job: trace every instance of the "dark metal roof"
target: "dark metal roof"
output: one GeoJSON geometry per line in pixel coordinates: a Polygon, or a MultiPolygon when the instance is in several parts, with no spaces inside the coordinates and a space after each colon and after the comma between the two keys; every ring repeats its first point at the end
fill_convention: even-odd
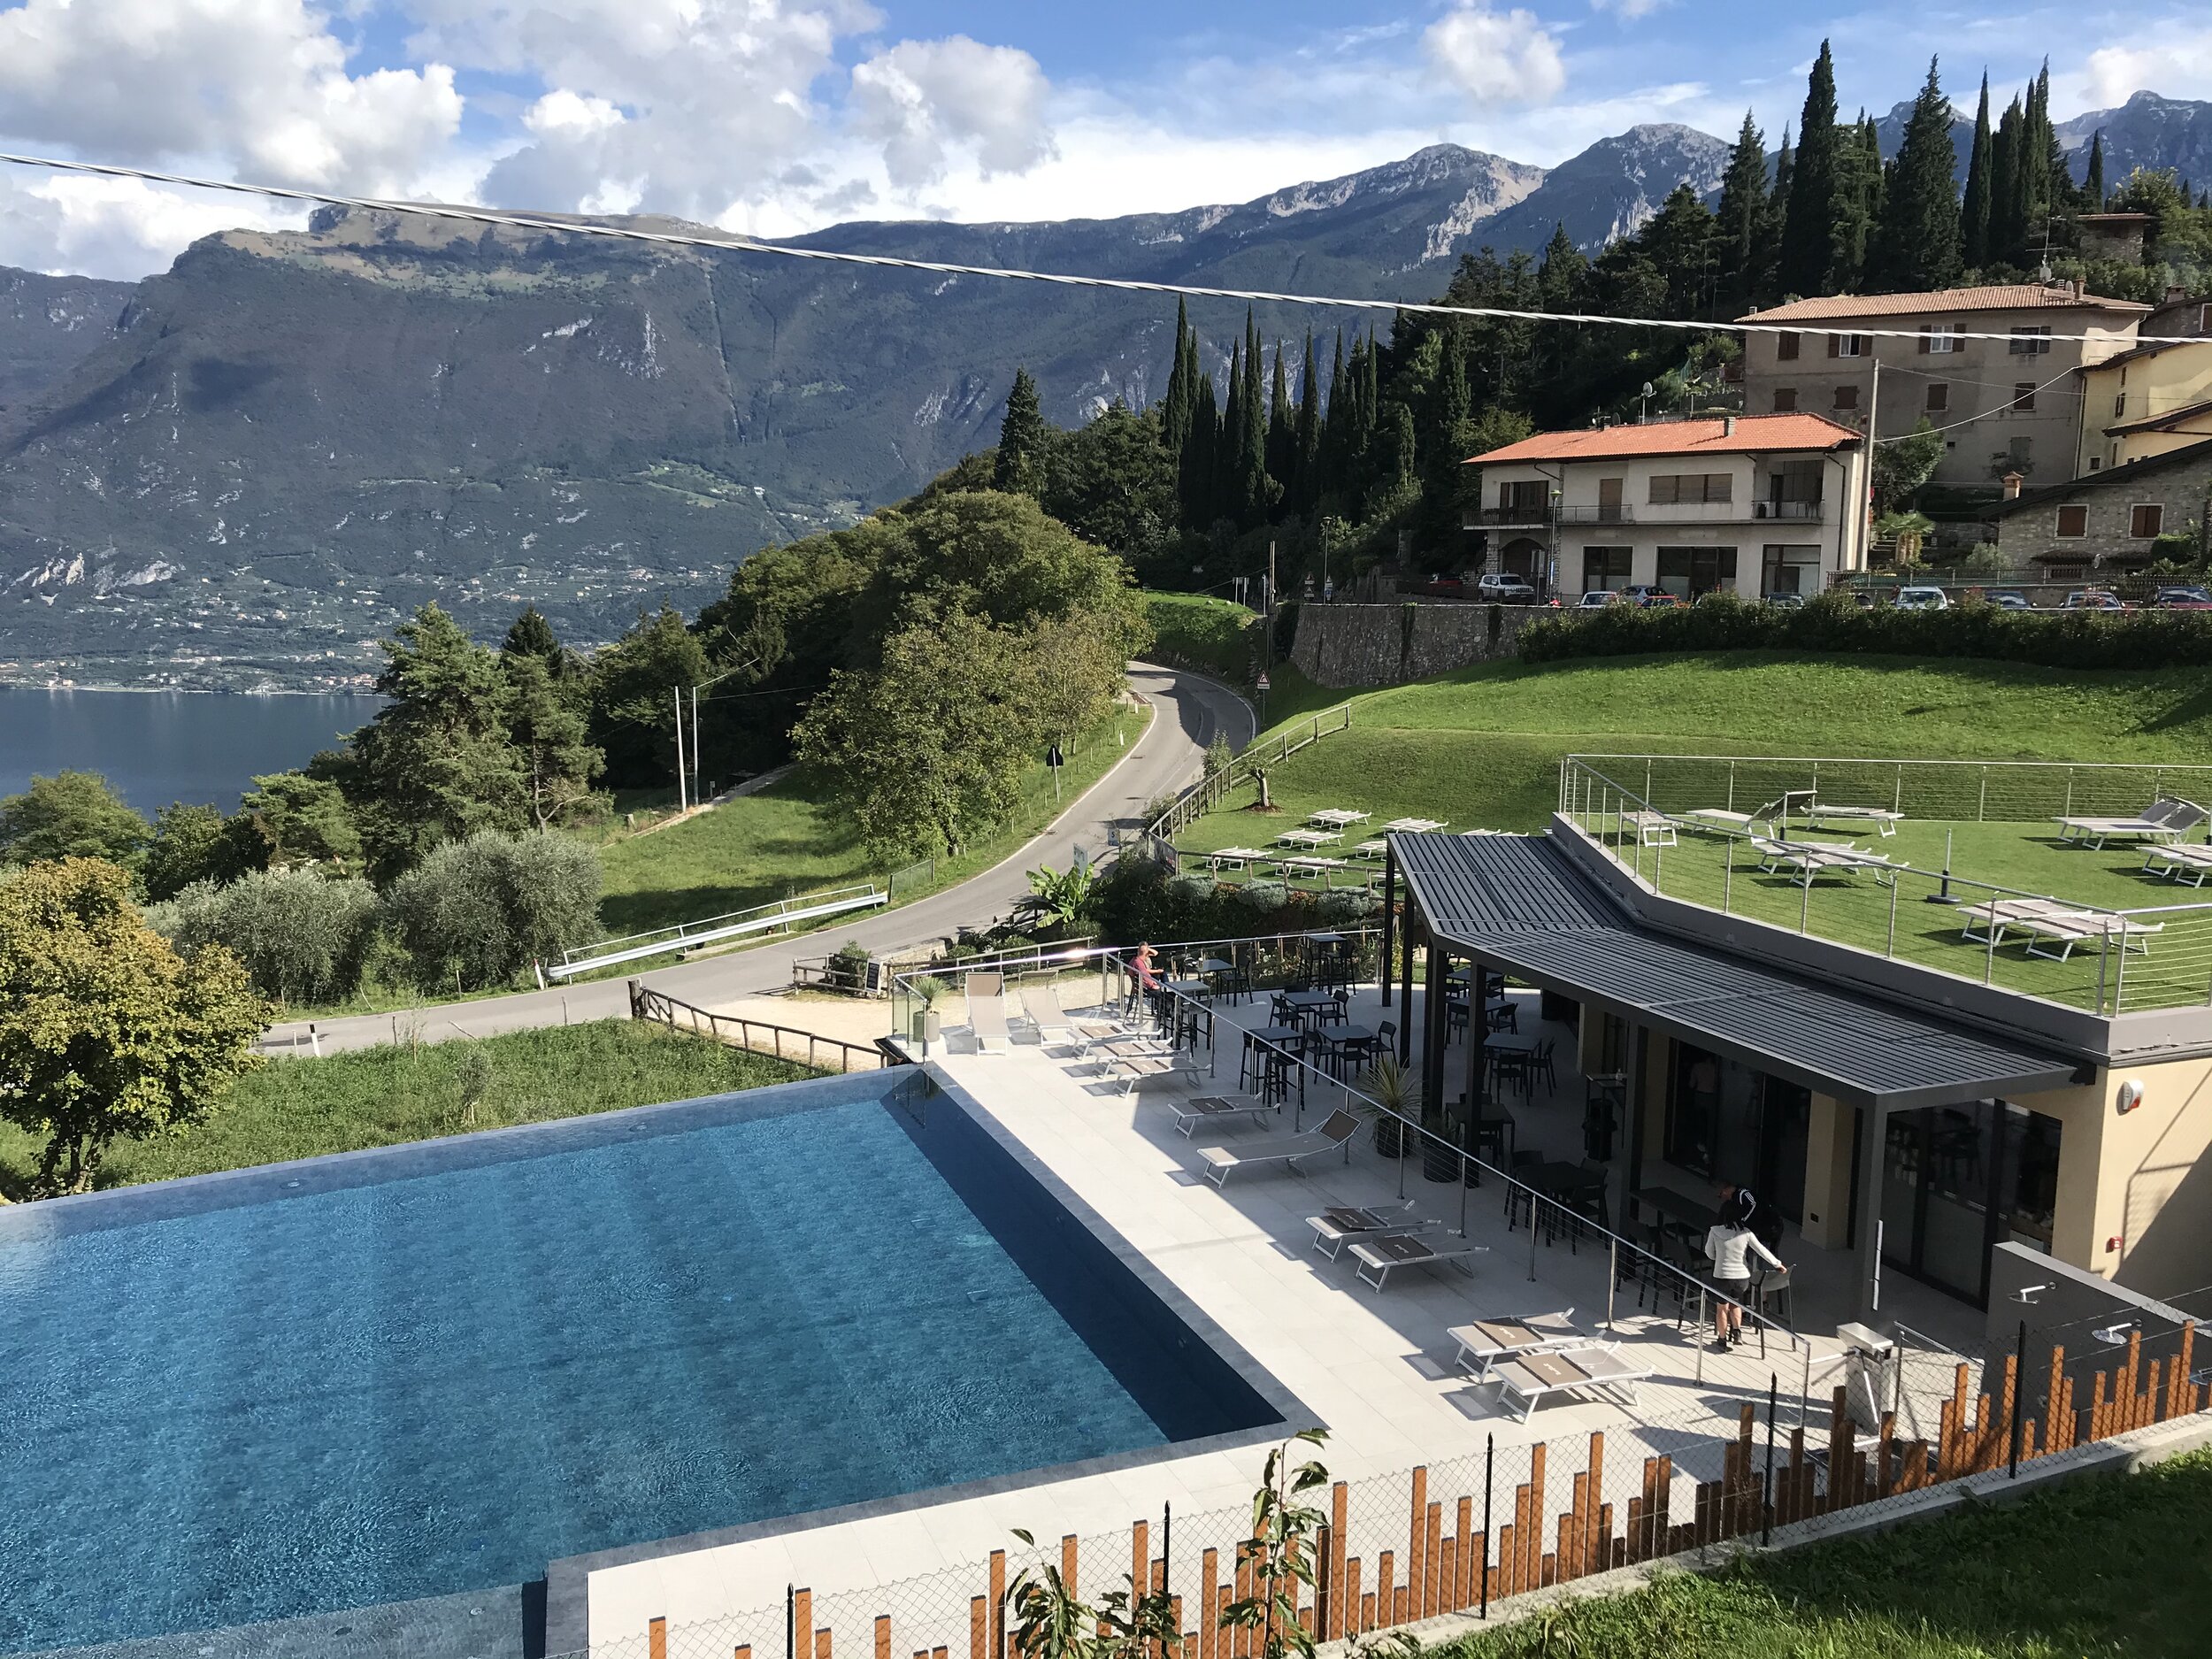
{"type": "Polygon", "coordinates": [[[2077,1068],[2074,1062],[1874,998],[1847,995],[1745,957],[1676,940],[1639,922],[1582,873],[1545,836],[1429,834],[1393,836],[1397,860],[1429,925],[1443,941],[1534,983],[1630,1012],[1646,1023],[1851,1103],[1905,1107],[1947,1103],[2064,1087],[2077,1068]]]}

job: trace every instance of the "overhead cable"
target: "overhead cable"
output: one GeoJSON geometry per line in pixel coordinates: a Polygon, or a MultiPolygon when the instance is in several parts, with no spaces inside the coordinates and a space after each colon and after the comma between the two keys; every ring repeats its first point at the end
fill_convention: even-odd
{"type": "MultiPolygon", "coordinates": [[[[1218,288],[1132,279],[925,260],[807,247],[746,237],[644,229],[594,220],[509,212],[452,204],[353,196],[287,187],[168,173],[127,165],[0,152],[4,164],[374,211],[411,214],[550,234],[586,235],[649,244],[964,276],[1195,298],[1502,320],[1626,326],[1705,334],[1717,332],[1919,340],[1921,330],[1792,322],[1708,322],[1349,297],[1218,288]]],[[[1949,339],[2011,342],[2014,334],[1946,329],[1949,339]]],[[[2111,334],[2037,334],[2039,341],[2108,342],[2111,334]]]]}

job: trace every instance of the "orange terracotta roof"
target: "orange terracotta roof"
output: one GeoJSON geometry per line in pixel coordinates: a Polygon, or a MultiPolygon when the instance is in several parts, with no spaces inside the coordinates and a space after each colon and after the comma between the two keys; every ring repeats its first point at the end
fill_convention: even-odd
{"type": "Polygon", "coordinates": [[[1814,413],[1788,413],[1735,417],[1732,433],[1724,419],[1714,418],[1540,434],[1471,458],[1467,465],[1618,458],[1671,455],[1694,456],[1766,452],[1831,450],[1858,444],[1861,434],[1814,413]]]}
{"type": "Polygon", "coordinates": [[[1737,318],[1740,322],[1769,323],[1808,322],[1858,318],[1905,318],[1919,314],[2037,309],[2093,309],[2133,315],[2148,313],[2150,306],[2038,283],[2025,283],[1912,293],[1834,296],[1799,300],[1737,318]]]}

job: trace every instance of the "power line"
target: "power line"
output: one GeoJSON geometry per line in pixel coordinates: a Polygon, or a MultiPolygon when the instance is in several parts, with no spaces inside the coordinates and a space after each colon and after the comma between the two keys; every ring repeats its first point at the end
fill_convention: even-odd
{"type": "MultiPolygon", "coordinates": [[[[1517,321],[1614,326],[1702,333],[1715,332],[1919,340],[1922,331],[1798,323],[1707,322],[1460,305],[1214,288],[1167,282],[906,258],[767,242],[747,237],[646,230],[597,222],[404,200],[348,196],[279,186],[173,174],[126,165],[0,152],[0,163],[311,204],[434,217],[498,227],[727,252],[751,253],[832,263],[1185,297],[1517,321]]],[[[1950,339],[2012,342],[2014,334],[1951,330],[1950,339]]],[[[2037,334],[2039,340],[2078,342],[2109,340],[2109,334],[2037,334]]]]}

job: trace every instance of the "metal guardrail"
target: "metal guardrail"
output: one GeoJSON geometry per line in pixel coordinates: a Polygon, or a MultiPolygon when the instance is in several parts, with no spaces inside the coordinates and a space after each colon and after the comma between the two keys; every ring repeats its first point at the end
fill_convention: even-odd
{"type": "Polygon", "coordinates": [[[698,921],[595,942],[564,951],[564,962],[545,970],[548,979],[562,979],[597,969],[750,934],[787,931],[796,924],[888,903],[888,890],[868,882],[788,899],[698,921]]]}
{"type": "Polygon", "coordinates": [[[797,1061],[797,1054],[784,1052],[783,1039],[803,1040],[806,1047],[805,1064],[824,1071],[821,1056],[824,1048],[838,1050],[839,1070],[882,1069],[891,1064],[878,1047],[854,1043],[780,1025],[710,1012],[633,980],[628,982],[631,1018],[661,1023],[673,1030],[688,1031],[751,1052],[773,1054],[777,1058],[797,1061]],[[753,1032],[769,1033],[770,1046],[764,1049],[752,1038],[753,1032]],[[856,1055],[869,1062],[865,1068],[855,1067],[856,1055]],[[725,1027],[735,1030],[735,1041],[725,1033],[725,1027]]]}
{"type": "Polygon", "coordinates": [[[1257,740],[1219,771],[1204,776],[1179,794],[1172,803],[1145,827],[1147,834],[1170,839],[1196,818],[1217,805],[1230,789],[1250,778],[1256,767],[1280,764],[1322,737],[1349,729],[1352,706],[1348,702],[1311,716],[1307,721],[1265,740],[1257,740]]]}

